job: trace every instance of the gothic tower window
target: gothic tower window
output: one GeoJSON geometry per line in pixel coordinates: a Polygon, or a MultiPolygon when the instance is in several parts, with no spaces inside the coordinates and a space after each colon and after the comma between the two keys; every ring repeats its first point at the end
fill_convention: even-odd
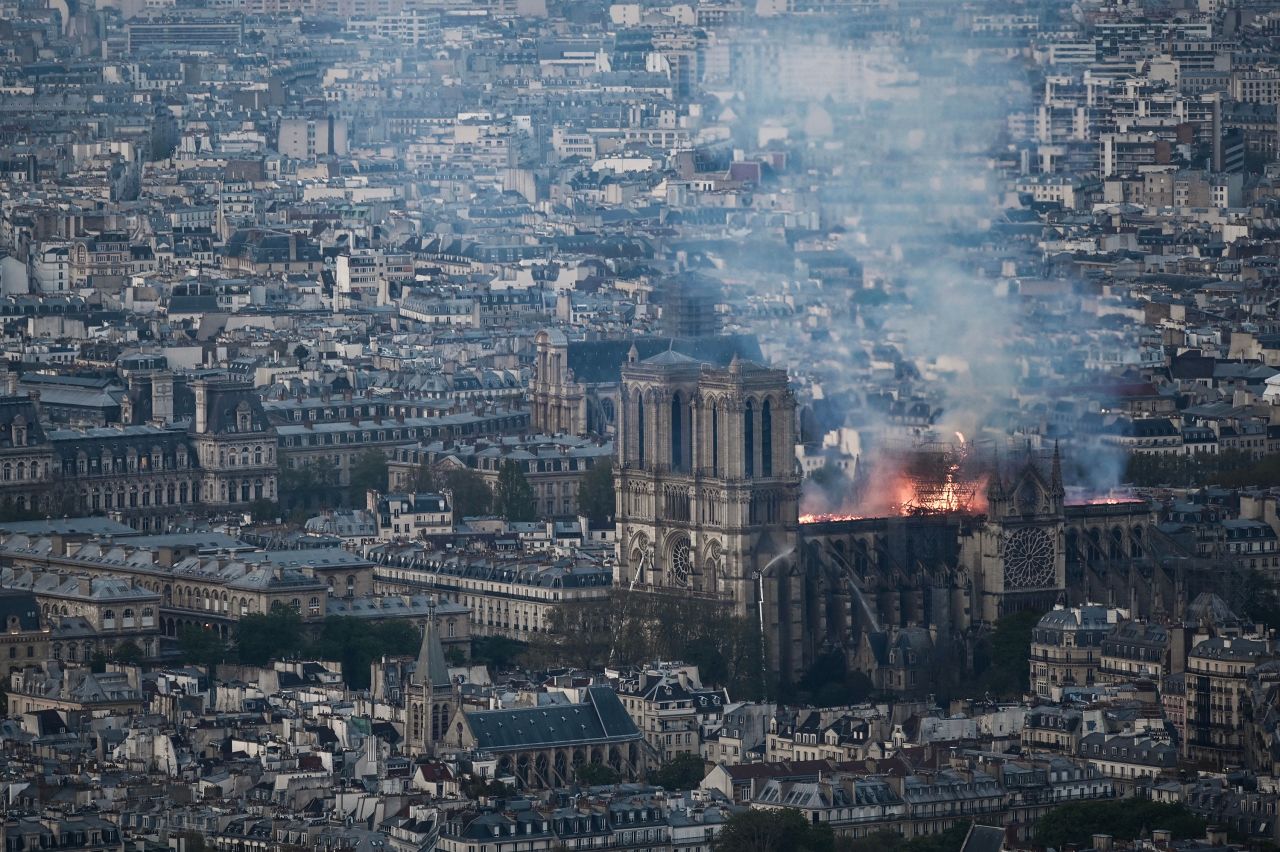
{"type": "Polygon", "coordinates": [[[762,475],[768,477],[773,475],[771,402],[767,399],[763,402],[761,417],[761,435],[762,475]]]}
{"type": "Polygon", "coordinates": [[[719,407],[717,403],[712,407],[711,414],[711,439],[712,461],[712,469],[713,475],[719,475],[719,427],[718,418],[719,407]]]}
{"type": "Polygon", "coordinates": [[[671,428],[670,439],[671,443],[670,454],[671,467],[673,471],[681,470],[683,466],[682,447],[682,426],[681,395],[677,391],[671,399],[671,428]]]}
{"type": "Polygon", "coordinates": [[[645,420],[645,409],[643,396],[638,396],[637,401],[637,410],[638,458],[639,464],[642,468],[645,463],[646,431],[645,420]]]}
{"type": "Polygon", "coordinates": [[[752,401],[748,400],[745,405],[743,415],[743,427],[744,441],[743,446],[745,475],[749,477],[754,476],[755,471],[754,456],[755,452],[754,419],[754,407],[752,401]]]}

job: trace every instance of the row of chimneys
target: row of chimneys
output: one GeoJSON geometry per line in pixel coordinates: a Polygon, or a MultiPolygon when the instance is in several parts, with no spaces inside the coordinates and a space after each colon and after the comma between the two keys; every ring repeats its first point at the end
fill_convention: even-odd
{"type": "MultiPolygon", "coordinates": [[[[1207,826],[1204,842],[1213,847],[1223,847],[1227,845],[1228,834],[1225,829],[1214,826],[1207,826]]],[[[1165,829],[1156,829],[1151,832],[1151,843],[1157,849],[1164,850],[1171,849],[1174,838],[1172,831],[1165,829]]],[[[1092,835],[1090,848],[1099,852],[1111,852],[1116,848],[1112,835],[1099,833],[1092,835]]],[[[1064,852],[1079,852],[1079,845],[1069,843],[1064,845],[1064,852]]]]}

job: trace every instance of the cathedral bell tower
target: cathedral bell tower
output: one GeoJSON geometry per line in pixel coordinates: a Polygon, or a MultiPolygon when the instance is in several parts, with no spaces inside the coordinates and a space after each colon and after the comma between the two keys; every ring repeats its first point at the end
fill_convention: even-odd
{"type": "Polygon", "coordinates": [[[457,705],[455,693],[435,623],[435,613],[433,608],[425,621],[422,640],[414,671],[405,688],[406,729],[405,744],[410,754],[434,753],[437,744],[445,739],[457,705]]]}
{"type": "Polygon", "coordinates": [[[617,585],[635,590],[707,597],[732,608],[736,615],[763,622],[771,661],[775,667],[791,665],[803,642],[803,580],[798,576],[794,554],[797,536],[800,480],[795,463],[795,402],[785,372],[735,359],[725,369],[670,350],[640,361],[634,349],[623,368],[616,479],[618,538],[617,585]]]}

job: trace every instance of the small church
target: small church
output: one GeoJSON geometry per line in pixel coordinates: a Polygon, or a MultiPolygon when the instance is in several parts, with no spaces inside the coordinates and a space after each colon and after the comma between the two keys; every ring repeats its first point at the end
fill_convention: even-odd
{"type": "Polygon", "coordinates": [[[403,752],[411,756],[436,754],[438,745],[443,742],[459,706],[458,689],[450,675],[434,617],[423,620],[423,634],[417,659],[397,658],[384,658],[371,664],[371,691],[374,697],[402,710],[403,752]]]}

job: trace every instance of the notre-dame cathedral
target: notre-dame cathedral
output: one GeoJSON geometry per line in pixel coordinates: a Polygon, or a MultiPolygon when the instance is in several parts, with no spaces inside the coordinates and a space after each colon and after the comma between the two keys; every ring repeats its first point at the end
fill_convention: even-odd
{"type": "Polygon", "coordinates": [[[616,428],[617,585],[636,591],[709,597],[762,625],[770,668],[785,678],[797,676],[822,654],[843,653],[853,667],[890,671],[885,687],[897,687],[890,661],[916,659],[916,648],[946,648],[948,654],[963,654],[975,630],[1019,609],[1047,610],[1059,601],[1097,601],[1151,615],[1181,612],[1194,588],[1156,532],[1156,517],[1148,504],[1137,500],[1068,504],[1058,452],[1021,452],[989,466],[982,478],[981,511],[926,511],[800,523],[801,478],[795,461],[796,403],[785,372],[735,357],[726,365],[669,349],[642,359],[633,346],[621,370],[616,428]]]}

